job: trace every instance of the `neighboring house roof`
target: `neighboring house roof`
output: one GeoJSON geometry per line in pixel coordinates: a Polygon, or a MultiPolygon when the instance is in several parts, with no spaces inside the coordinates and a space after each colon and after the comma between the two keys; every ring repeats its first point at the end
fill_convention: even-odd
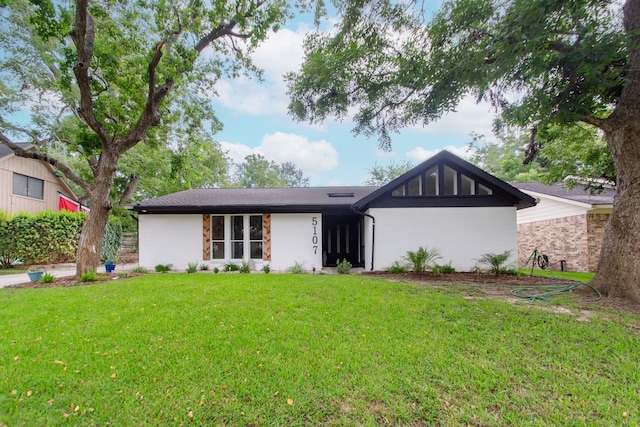
{"type": "MultiPolygon", "coordinates": [[[[8,156],[13,154],[13,150],[7,146],[1,143],[0,144],[0,159],[1,159],[8,156]]],[[[31,149],[32,145],[31,144],[23,143],[18,143],[20,144],[15,144],[26,150],[31,149]]]]}
{"type": "Polygon", "coordinates": [[[559,183],[548,185],[537,182],[525,182],[523,183],[512,183],[513,186],[525,191],[581,203],[593,206],[598,205],[612,205],[616,194],[616,190],[607,188],[601,193],[591,194],[590,190],[584,185],[579,184],[572,188],[568,188],[559,183]]]}
{"type": "Polygon", "coordinates": [[[140,202],[134,205],[132,209],[142,213],[209,213],[213,210],[220,213],[301,212],[317,212],[346,213],[352,210],[363,212],[370,207],[432,207],[455,206],[460,207],[483,206],[515,206],[519,209],[535,205],[535,199],[467,162],[446,151],[443,151],[383,187],[354,186],[332,187],[269,188],[229,188],[188,190],[140,202]],[[493,192],[490,196],[464,196],[460,195],[448,196],[394,196],[393,192],[417,176],[421,176],[436,165],[446,165],[471,177],[479,183],[490,187],[493,192]]]}

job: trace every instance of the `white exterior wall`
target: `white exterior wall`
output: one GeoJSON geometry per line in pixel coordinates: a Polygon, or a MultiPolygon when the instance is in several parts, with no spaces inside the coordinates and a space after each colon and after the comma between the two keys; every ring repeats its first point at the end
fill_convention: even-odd
{"type": "Polygon", "coordinates": [[[582,215],[586,214],[591,205],[543,195],[539,193],[526,192],[539,200],[538,205],[518,211],[517,216],[517,223],[520,224],[568,217],[582,215]]]}
{"type": "Polygon", "coordinates": [[[322,267],[322,214],[271,214],[271,257],[270,268],[275,271],[286,271],[296,263],[301,264],[305,270],[310,270],[314,267],[319,271],[322,267]]]}
{"type": "Polygon", "coordinates": [[[174,269],[186,269],[189,263],[202,262],[202,214],[170,214],[164,215],[144,214],[139,216],[139,265],[152,270],[157,264],[172,264],[174,269]]]}
{"type": "MultiPolygon", "coordinates": [[[[432,249],[438,249],[442,257],[437,264],[451,264],[458,272],[469,271],[478,266],[477,259],[484,253],[502,253],[506,250],[512,250],[511,262],[515,263],[517,259],[517,231],[515,207],[462,207],[460,208],[384,208],[370,209],[367,213],[375,217],[375,239],[374,270],[384,270],[397,261],[402,263],[407,251],[416,251],[420,246],[432,249]]],[[[371,269],[371,244],[372,232],[371,221],[368,217],[365,223],[366,261],[366,270],[371,269]]]]}

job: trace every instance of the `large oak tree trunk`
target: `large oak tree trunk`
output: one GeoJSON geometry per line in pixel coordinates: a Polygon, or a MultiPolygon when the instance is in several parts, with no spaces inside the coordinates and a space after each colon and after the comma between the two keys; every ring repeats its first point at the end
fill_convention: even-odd
{"type": "Polygon", "coordinates": [[[91,206],[91,210],[83,226],[78,245],[77,256],[76,276],[79,278],[83,273],[96,271],[100,261],[100,256],[104,235],[112,207],[109,196],[116,170],[119,155],[103,149],[95,179],[90,196],[91,206]]]}
{"type": "Polygon", "coordinates": [[[629,39],[628,47],[629,55],[628,73],[625,77],[627,81],[618,104],[612,114],[606,121],[605,131],[608,147],[611,151],[615,166],[617,178],[617,194],[614,200],[613,211],[607,224],[597,273],[592,282],[606,295],[629,298],[640,303],[640,0],[627,0],[624,6],[624,26],[629,39]]]}
{"type": "Polygon", "coordinates": [[[635,118],[615,131],[613,135],[608,136],[609,144],[616,147],[617,152],[613,151],[618,179],[617,188],[617,194],[614,200],[613,211],[607,224],[597,273],[592,283],[608,296],[625,297],[640,303],[640,118],[635,118]]]}

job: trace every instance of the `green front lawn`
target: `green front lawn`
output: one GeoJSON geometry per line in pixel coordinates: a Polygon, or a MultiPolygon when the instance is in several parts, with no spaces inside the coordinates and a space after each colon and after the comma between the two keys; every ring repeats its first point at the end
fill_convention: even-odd
{"type": "Polygon", "coordinates": [[[640,421],[639,317],[609,311],[592,313],[588,319],[539,307],[471,297],[454,285],[425,286],[402,284],[361,276],[197,274],[152,274],[138,278],[70,288],[0,290],[0,425],[18,426],[89,425],[263,425],[493,425],[637,425],[640,421]]]}
{"type": "MultiPolygon", "coordinates": [[[[580,272],[557,271],[551,270],[545,270],[533,269],[533,275],[545,277],[552,277],[567,280],[575,281],[583,283],[587,283],[592,280],[596,273],[580,272]]],[[[531,274],[531,269],[521,269],[521,272],[526,275],[531,274]]]]}

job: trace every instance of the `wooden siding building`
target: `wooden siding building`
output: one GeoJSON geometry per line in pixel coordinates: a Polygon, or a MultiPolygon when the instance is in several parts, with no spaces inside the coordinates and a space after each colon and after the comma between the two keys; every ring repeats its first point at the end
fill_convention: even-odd
{"type": "MultiPolygon", "coordinates": [[[[52,166],[44,162],[15,156],[12,150],[0,143],[0,210],[12,215],[23,212],[34,213],[47,210],[58,211],[59,203],[61,195],[77,200],[72,190],[56,172],[52,166]]],[[[28,150],[29,146],[23,147],[28,150]]]]}

